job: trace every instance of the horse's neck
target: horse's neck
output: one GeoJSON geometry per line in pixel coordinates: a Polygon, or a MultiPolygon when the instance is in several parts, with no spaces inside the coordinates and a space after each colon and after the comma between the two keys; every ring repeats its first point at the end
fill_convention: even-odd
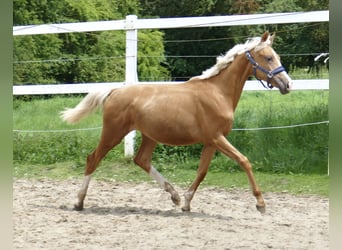
{"type": "Polygon", "coordinates": [[[251,68],[248,62],[244,56],[241,55],[236,57],[232,63],[225,69],[222,70],[217,76],[215,80],[217,85],[225,95],[227,99],[231,100],[233,105],[233,109],[234,111],[239,101],[244,85],[250,74],[251,68]]]}

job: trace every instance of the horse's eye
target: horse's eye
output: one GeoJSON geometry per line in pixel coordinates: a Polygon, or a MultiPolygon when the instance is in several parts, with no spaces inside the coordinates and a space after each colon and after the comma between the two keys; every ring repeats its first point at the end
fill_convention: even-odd
{"type": "Polygon", "coordinates": [[[271,56],[267,56],[265,57],[266,61],[271,62],[273,59],[273,57],[271,56]]]}

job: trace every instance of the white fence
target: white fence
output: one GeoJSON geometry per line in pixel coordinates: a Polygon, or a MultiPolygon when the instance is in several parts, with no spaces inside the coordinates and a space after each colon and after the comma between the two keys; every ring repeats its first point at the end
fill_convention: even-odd
{"type": "Polygon", "coordinates": [[[134,15],[130,15],[126,17],[126,20],[108,21],[85,22],[75,23],[53,24],[18,26],[13,27],[13,36],[24,35],[51,34],[56,33],[88,32],[95,31],[118,30],[124,30],[129,31],[143,29],[156,29],[179,28],[209,27],[220,26],[236,26],[247,25],[270,24],[298,23],[309,22],[329,22],[329,10],[324,11],[299,12],[279,13],[260,14],[240,15],[213,16],[207,17],[194,17],[172,18],[144,19],[139,19],[134,15]]]}
{"type": "MultiPolygon", "coordinates": [[[[137,70],[137,33],[139,29],[157,29],[182,28],[226,26],[247,25],[270,24],[301,23],[308,22],[329,22],[329,10],[325,11],[298,12],[280,13],[241,15],[235,15],[202,17],[167,18],[149,19],[139,19],[134,15],[127,16],[125,20],[72,23],[17,26],[13,27],[13,36],[47,34],[100,31],[113,30],[126,30],[126,63],[125,82],[111,83],[62,84],[56,85],[23,85],[13,86],[13,95],[45,94],[80,93],[87,93],[94,89],[114,87],[119,87],[123,85],[136,84],[144,84],[138,81],[137,70]]],[[[328,80],[298,80],[294,82],[295,89],[329,89],[329,84],[328,80]]],[[[134,153],[134,132],[125,137],[125,156],[132,156],[134,153]]],[[[245,90],[258,90],[263,88],[255,81],[248,81],[245,86],[245,90]]],[[[176,82],[148,82],[157,84],[168,83],[178,83],[176,82]]]]}
{"type": "MultiPolygon", "coordinates": [[[[68,84],[60,84],[38,85],[21,85],[13,86],[13,95],[33,95],[56,94],[68,94],[87,93],[101,89],[115,88],[119,88],[125,85],[125,82],[107,82],[105,83],[90,83],[68,84]]],[[[329,89],[329,79],[315,79],[313,80],[294,80],[293,90],[320,90],[329,89]]],[[[249,80],[245,82],[244,90],[256,90],[261,91],[266,90],[258,81],[254,80],[249,80]]],[[[178,84],[183,82],[139,82],[141,81],[135,83],[138,84],[178,84]]],[[[277,90],[274,87],[273,90],[277,90]]]]}

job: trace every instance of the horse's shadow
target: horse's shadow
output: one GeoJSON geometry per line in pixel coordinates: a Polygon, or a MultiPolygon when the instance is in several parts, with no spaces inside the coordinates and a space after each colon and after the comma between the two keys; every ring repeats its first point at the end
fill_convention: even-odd
{"type": "MultiPolygon", "coordinates": [[[[203,219],[210,218],[220,220],[225,220],[229,221],[234,219],[233,217],[221,215],[214,214],[210,214],[203,212],[182,212],[178,209],[164,210],[149,208],[131,206],[109,207],[105,207],[93,206],[78,212],[85,214],[108,215],[118,216],[137,215],[153,216],[170,217],[180,217],[201,218],[205,218],[203,219]]],[[[65,206],[61,206],[60,209],[67,211],[73,210],[65,206]]]]}

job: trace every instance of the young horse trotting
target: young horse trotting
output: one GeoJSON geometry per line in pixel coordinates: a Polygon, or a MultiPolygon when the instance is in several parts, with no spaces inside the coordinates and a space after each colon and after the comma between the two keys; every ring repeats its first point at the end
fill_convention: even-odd
{"type": "Polygon", "coordinates": [[[261,213],[265,212],[265,202],[254,177],[251,164],[226,138],[232,128],[234,113],[242,92],[244,84],[248,77],[253,75],[259,80],[266,80],[269,87],[276,86],[283,95],[290,91],[292,82],[281,63],[279,57],[271,47],[275,35],[265,32],[262,36],[248,40],[245,44],[239,44],[235,46],[224,55],[217,58],[217,63],[211,68],[203,72],[201,76],[194,77],[183,84],[171,85],[134,85],[121,88],[90,93],[74,108],[63,111],[61,115],[64,120],[70,123],[75,123],[92,112],[98,107],[103,107],[103,127],[100,141],[96,149],[88,156],[85,171],[82,187],[78,194],[78,201],[75,206],[75,210],[82,210],[91,175],[105,155],[123,139],[126,134],[133,130],[140,130],[142,137],[142,143],[133,161],[143,169],[160,184],[163,189],[171,194],[171,199],[176,205],[180,205],[180,197],[174,188],[151,164],[152,154],[158,142],[169,145],[188,145],[200,142],[203,146],[196,178],[184,195],[185,202],[182,211],[190,211],[190,203],[199,185],[206,175],[212,158],[216,150],[218,150],[238,163],[246,173],[254,195],[257,201],[256,207],[261,213]]]}

